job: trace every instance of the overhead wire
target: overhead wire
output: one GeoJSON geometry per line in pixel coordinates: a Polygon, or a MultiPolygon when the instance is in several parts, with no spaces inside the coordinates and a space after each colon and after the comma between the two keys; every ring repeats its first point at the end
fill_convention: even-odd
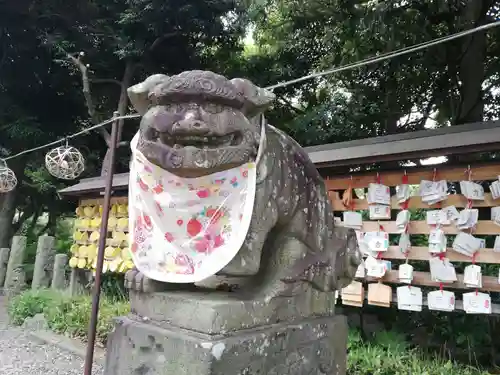
{"type": "Polygon", "coordinates": [[[8,157],[0,158],[2,160],[6,161],[20,156],[28,153],[36,151],[65,142],[69,139],[79,136],[104,126],[115,121],[125,119],[134,119],[142,116],[138,114],[130,114],[132,115],[117,116],[109,119],[93,126],[83,129],[83,130],[47,144],[23,151],[8,157]]]}
{"type": "Polygon", "coordinates": [[[438,38],[428,42],[425,42],[408,47],[402,48],[397,50],[372,57],[354,63],[312,74],[266,87],[267,90],[272,90],[308,80],[321,77],[339,72],[364,66],[376,63],[396,57],[419,51],[443,43],[468,35],[495,27],[500,26],[500,21],[496,21],[488,24],[483,25],[447,36],[438,38]]]}
{"type": "MultiPolygon", "coordinates": [[[[367,58],[357,62],[348,64],[338,67],[311,74],[266,87],[268,91],[313,79],[322,77],[347,70],[353,69],[377,63],[396,57],[412,53],[456,39],[478,32],[490,29],[495,27],[500,26],[500,21],[496,21],[491,23],[483,25],[467,30],[431,40],[432,41],[425,42],[367,58]]],[[[81,135],[104,126],[117,120],[126,119],[134,119],[142,116],[138,114],[127,115],[114,117],[78,132],[47,144],[23,151],[13,155],[6,157],[0,159],[5,161],[36,151],[65,142],[67,140],[81,135]]]]}

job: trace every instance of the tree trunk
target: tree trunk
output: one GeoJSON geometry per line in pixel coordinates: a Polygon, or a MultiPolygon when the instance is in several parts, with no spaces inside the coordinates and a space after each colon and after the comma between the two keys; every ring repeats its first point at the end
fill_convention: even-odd
{"type": "MultiPolygon", "coordinates": [[[[454,66],[449,68],[451,72],[457,72],[458,77],[455,77],[459,83],[459,102],[456,108],[454,119],[452,119],[452,125],[457,125],[471,123],[482,122],[484,118],[484,110],[483,91],[482,87],[485,77],[485,70],[487,47],[487,31],[481,31],[469,35],[461,39],[461,47],[458,59],[453,61],[454,66]]],[[[487,12],[491,4],[489,0],[467,0],[465,5],[459,23],[460,30],[468,30],[487,23],[487,12]]],[[[472,163],[478,160],[479,154],[468,154],[466,155],[453,155],[448,157],[449,163],[472,163]]]]}
{"type": "MultiPolygon", "coordinates": [[[[132,79],[134,74],[135,66],[134,62],[131,60],[127,60],[123,78],[121,82],[121,87],[120,96],[117,108],[117,113],[121,116],[125,115],[128,107],[128,95],[127,90],[131,85],[132,79]]],[[[109,147],[105,155],[102,166],[101,172],[101,176],[104,177],[108,174],[109,166],[110,151],[109,147]]],[[[122,135],[124,123],[123,119],[119,121],[118,134],[118,138],[117,142],[120,143],[122,135]]]]}
{"type": "Polygon", "coordinates": [[[34,234],[35,229],[38,222],[38,220],[42,213],[42,206],[37,206],[39,207],[35,208],[30,224],[27,230],[27,235],[28,237],[34,234]]]}
{"type": "MultiPolygon", "coordinates": [[[[14,234],[12,224],[15,213],[18,188],[6,194],[0,194],[0,248],[10,247],[11,239],[14,234]]],[[[18,180],[18,184],[20,184],[23,176],[26,163],[25,158],[21,157],[12,160],[9,164],[9,166],[14,172],[18,180]]]]}
{"type": "MultiPolygon", "coordinates": [[[[456,125],[483,121],[484,107],[482,86],[485,75],[485,65],[487,42],[487,38],[486,31],[480,31],[463,38],[461,58],[458,62],[458,69],[460,85],[460,102],[458,107],[457,116],[454,122],[456,125]]],[[[487,23],[487,18],[486,14],[489,7],[489,1],[483,0],[468,0],[465,6],[461,24],[464,31],[487,23]]]]}
{"type": "MultiPolygon", "coordinates": [[[[119,102],[118,101],[117,111],[120,116],[124,116],[126,114],[128,106],[128,94],[127,90],[131,85],[134,74],[135,68],[135,63],[130,59],[126,61],[126,65],[123,77],[121,84],[121,88],[119,102]]],[[[122,135],[124,123],[123,119],[119,121],[118,136],[117,140],[119,144],[122,139],[122,135]]]]}
{"type": "Polygon", "coordinates": [[[49,210],[48,217],[48,221],[46,227],[46,231],[45,233],[50,236],[55,236],[56,233],[57,221],[58,216],[57,218],[56,212],[50,211],[49,210]]]}

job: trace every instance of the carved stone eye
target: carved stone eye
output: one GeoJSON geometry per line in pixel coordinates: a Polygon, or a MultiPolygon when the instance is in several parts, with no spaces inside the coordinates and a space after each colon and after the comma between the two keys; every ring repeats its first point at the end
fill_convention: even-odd
{"type": "Polygon", "coordinates": [[[172,103],[170,104],[168,104],[164,105],[165,112],[166,111],[172,113],[178,113],[182,112],[185,108],[182,104],[172,103]]]}
{"type": "Polygon", "coordinates": [[[144,137],[146,139],[152,141],[157,140],[159,136],[159,132],[155,129],[151,127],[149,127],[145,130],[144,137]]]}
{"type": "Polygon", "coordinates": [[[213,103],[205,103],[202,108],[205,112],[213,114],[217,114],[220,113],[225,110],[225,108],[224,106],[213,103]]]}

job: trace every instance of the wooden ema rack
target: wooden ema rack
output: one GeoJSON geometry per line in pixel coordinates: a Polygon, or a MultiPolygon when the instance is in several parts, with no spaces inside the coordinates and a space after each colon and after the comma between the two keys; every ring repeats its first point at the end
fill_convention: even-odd
{"type": "MultiPolygon", "coordinates": [[[[338,214],[351,209],[343,205],[342,198],[344,191],[350,187],[354,189],[367,188],[370,183],[376,182],[376,172],[351,175],[325,178],[325,184],[328,190],[334,211],[338,214]]],[[[492,181],[497,179],[500,174],[500,163],[480,166],[471,166],[473,181],[492,181]]],[[[466,179],[465,171],[467,166],[454,167],[438,166],[437,171],[437,180],[443,179],[449,182],[457,182],[466,179]]],[[[408,185],[419,185],[422,180],[433,180],[434,168],[420,168],[407,171],[408,185]]],[[[399,234],[394,220],[385,220],[375,221],[363,220],[362,232],[379,230],[379,222],[389,234],[399,234]]],[[[495,236],[500,234],[500,226],[489,220],[479,220],[473,235],[486,235],[495,236]]],[[[492,248],[480,249],[475,259],[477,264],[500,264],[500,253],[495,253],[492,248]]],[[[440,283],[433,281],[429,272],[414,271],[412,285],[436,288],[440,288],[440,283]]],[[[404,169],[396,172],[380,172],[380,183],[392,187],[402,184],[404,169]]],[[[408,255],[408,261],[427,261],[431,258],[427,246],[413,246],[408,255]]],[[[488,210],[487,215],[480,213],[480,217],[490,216],[490,207],[500,206],[500,199],[493,201],[490,193],[485,193],[485,201],[474,201],[473,208],[477,208],[481,211],[488,210]]],[[[483,274],[481,291],[492,292],[500,292],[500,286],[497,276],[487,276],[483,274]]],[[[413,234],[428,235],[431,229],[425,220],[410,222],[408,233],[413,234]]],[[[467,200],[462,194],[450,194],[446,201],[441,202],[441,208],[452,204],[459,209],[467,206],[467,200]]],[[[383,253],[383,259],[402,262],[407,258],[401,253],[398,246],[390,246],[388,250],[383,253]]],[[[439,205],[430,206],[422,202],[420,196],[412,196],[409,200],[408,209],[440,209],[439,205]]],[[[453,263],[461,262],[466,263],[471,263],[472,259],[447,248],[446,257],[453,263]]],[[[470,291],[475,290],[466,287],[463,282],[463,275],[457,274],[458,282],[444,284],[444,289],[470,291]]],[[[386,284],[399,284],[397,265],[391,270],[380,280],[386,284]]],[[[366,199],[353,199],[353,209],[357,211],[369,209],[366,199]]],[[[80,206],[103,204],[102,198],[84,199],[79,201],[80,206]]],[[[453,225],[440,227],[448,235],[455,235],[460,231],[453,225]]],[[[111,204],[128,204],[128,197],[112,197],[111,204]]],[[[394,196],[391,204],[393,213],[397,213],[401,208],[394,196]]],[[[492,305],[492,313],[500,313],[500,305],[492,305]]],[[[461,309],[461,301],[457,300],[456,305],[457,310],[461,309]]],[[[364,278],[357,281],[376,281],[371,278],[364,278]]],[[[363,290],[363,299],[367,300],[367,291],[363,290]]],[[[394,296],[391,301],[397,301],[394,296]]],[[[424,306],[426,300],[424,296],[424,306]]]]}
{"type": "MultiPolygon", "coordinates": [[[[88,251],[91,245],[96,253],[100,234],[102,214],[100,211],[94,209],[91,215],[83,217],[79,216],[75,221],[73,237],[72,255],[72,259],[81,262],[84,258],[85,264],[73,263],[72,267],[90,269],[94,266],[95,257],[88,256],[94,251],[88,251]],[[90,223],[87,225],[81,222],[84,220],[90,223]],[[97,223],[93,224],[96,219],[100,220],[97,223]]],[[[106,236],[106,243],[104,273],[111,262],[112,264],[117,259],[121,259],[123,264],[127,264],[126,268],[119,266],[111,272],[123,272],[133,267],[129,265],[130,259],[123,254],[123,250],[129,247],[128,234],[128,223],[120,223],[121,220],[128,217],[127,212],[119,212],[111,213],[108,222],[108,232],[106,236]],[[112,248],[111,253],[108,248],[112,248]],[[120,252],[118,256],[118,249],[120,252]]],[[[101,198],[91,198],[89,199],[80,199],[79,204],[79,209],[90,206],[98,207],[103,205],[105,199],[101,198]]],[[[128,197],[111,197],[111,205],[128,205],[128,197]]]]}
{"type": "MultiPolygon", "coordinates": [[[[92,199],[81,199],[79,202],[79,206],[94,206],[103,205],[104,201],[104,198],[96,198],[92,199]]],[[[116,204],[120,204],[127,205],[128,203],[128,197],[126,196],[122,196],[118,197],[111,197],[110,205],[116,204]]]]}
{"type": "MultiPolygon", "coordinates": [[[[352,210],[357,211],[368,209],[367,199],[357,199],[353,190],[353,207],[346,207],[342,201],[343,192],[348,189],[368,188],[369,184],[376,182],[377,172],[358,175],[326,178],[325,182],[335,213],[352,210]]],[[[457,209],[464,208],[467,204],[467,200],[462,194],[450,194],[447,200],[435,205],[430,206],[422,202],[420,196],[412,196],[409,200],[408,209],[419,209],[434,210],[454,204],[457,209]]],[[[477,182],[493,181],[497,179],[500,172],[500,164],[490,164],[476,167],[471,166],[472,176],[471,180],[477,182]]],[[[467,167],[456,167],[436,166],[437,175],[436,180],[445,180],[449,183],[462,181],[467,179],[466,171],[467,167]]],[[[379,230],[379,224],[390,234],[401,234],[397,229],[396,222],[391,220],[374,221],[363,220],[362,232],[379,230]]],[[[485,201],[473,201],[473,208],[478,208],[480,212],[479,217],[490,217],[491,207],[500,206],[500,199],[493,201],[489,192],[485,191],[485,201]],[[486,209],[487,215],[483,213],[486,209]]],[[[479,220],[473,234],[479,236],[483,235],[495,236],[500,234],[500,226],[489,220],[479,220]]],[[[492,248],[479,249],[475,259],[476,264],[500,264],[500,253],[494,252],[492,248]]],[[[420,180],[433,180],[434,168],[407,171],[408,185],[420,185],[420,180]]],[[[379,174],[381,184],[392,187],[402,184],[404,170],[397,172],[383,172],[379,174]]],[[[440,283],[433,281],[429,272],[422,272],[414,271],[412,285],[440,288],[440,283]]],[[[431,257],[427,246],[415,246],[410,248],[408,256],[408,262],[417,261],[428,261],[431,257]]],[[[408,231],[409,235],[429,235],[431,228],[426,221],[410,221],[408,231]]],[[[483,287],[479,291],[488,292],[500,292],[500,284],[497,276],[486,276],[483,273],[482,280],[483,287]]],[[[405,254],[401,253],[398,246],[390,246],[388,250],[382,254],[382,258],[391,261],[395,260],[401,263],[406,259],[405,254]]],[[[453,263],[461,262],[466,263],[471,263],[473,259],[455,252],[452,248],[448,248],[445,256],[453,263]]],[[[386,284],[400,284],[398,277],[397,265],[380,280],[386,284]]],[[[476,289],[467,288],[463,282],[463,276],[457,273],[458,282],[443,285],[444,289],[461,289],[465,291],[472,291],[476,289]]],[[[440,227],[448,235],[455,235],[460,231],[453,225],[440,227]]],[[[392,219],[401,209],[401,205],[392,196],[392,219]]],[[[364,278],[357,281],[376,281],[371,278],[364,278]]],[[[494,306],[493,312],[500,311],[499,306],[494,306]]],[[[457,302],[457,308],[462,305],[457,302]]]]}

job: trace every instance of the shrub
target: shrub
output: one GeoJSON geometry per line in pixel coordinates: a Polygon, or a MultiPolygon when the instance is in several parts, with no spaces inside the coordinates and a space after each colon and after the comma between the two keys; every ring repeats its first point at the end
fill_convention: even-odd
{"type": "MultiPolygon", "coordinates": [[[[87,336],[87,332],[90,319],[91,305],[91,298],[89,295],[75,296],[73,297],[61,292],[56,292],[48,290],[41,290],[37,291],[28,291],[11,300],[9,304],[9,315],[12,323],[19,325],[27,318],[43,312],[49,327],[52,331],[72,337],[77,337],[85,340],[87,336]]],[[[100,304],[98,324],[96,333],[98,342],[104,345],[106,344],[108,334],[112,330],[113,318],[128,314],[129,310],[129,306],[128,302],[103,297],[100,304]]]]}
{"type": "Polygon", "coordinates": [[[29,290],[11,299],[8,306],[8,312],[11,323],[17,325],[21,325],[27,317],[32,317],[43,312],[46,309],[60,297],[59,293],[46,290],[41,290],[33,291],[29,290]]]}

